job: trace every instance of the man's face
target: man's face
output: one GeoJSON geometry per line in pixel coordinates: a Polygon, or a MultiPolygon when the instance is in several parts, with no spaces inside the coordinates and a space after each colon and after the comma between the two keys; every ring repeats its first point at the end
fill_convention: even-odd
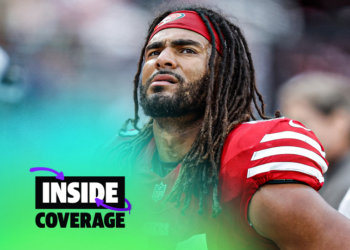
{"type": "Polygon", "coordinates": [[[211,51],[211,46],[208,40],[197,33],[185,29],[169,28],[161,31],[154,35],[146,47],[145,56],[145,62],[142,73],[142,85],[140,86],[141,98],[141,105],[147,115],[154,117],[178,117],[192,113],[203,113],[205,108],[205,99],[208,83],[208,61],[211,51]]]}

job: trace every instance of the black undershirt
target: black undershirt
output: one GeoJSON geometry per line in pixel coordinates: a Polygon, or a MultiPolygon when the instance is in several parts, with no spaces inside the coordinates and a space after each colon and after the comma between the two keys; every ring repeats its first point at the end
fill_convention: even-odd
{"type": "Polygon", "coordinates": [[[158,175],[163,178],[167,175],[174,169],[179,165],[179,163],[178,161],[174,162],[165,162],[160,159],[159,155],[158,150],[156,150],[152,158],[152,168],[151,170],[158,175]]]}

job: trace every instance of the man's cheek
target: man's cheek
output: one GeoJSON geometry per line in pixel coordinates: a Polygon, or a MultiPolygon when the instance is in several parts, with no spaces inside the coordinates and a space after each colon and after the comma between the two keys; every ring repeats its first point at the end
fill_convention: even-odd
{"type": "Polygon", "coordinates": [[[155,69],[153,65],[155,64],[150,61],[147,61],[144,65],[142,69],[142,73],[141,78],[142,83],[146,83],[147,81],[152,75],[155,69]]]}
{"type": "Polygon", "coordinates": [[[189,77],[187,82],[191,82],[190,83],[197,81],[203,77],[205,73],[205,72],[203,68],[198,68],[194,70],[193,70],[191,74],[189,74],[189,77]]]}

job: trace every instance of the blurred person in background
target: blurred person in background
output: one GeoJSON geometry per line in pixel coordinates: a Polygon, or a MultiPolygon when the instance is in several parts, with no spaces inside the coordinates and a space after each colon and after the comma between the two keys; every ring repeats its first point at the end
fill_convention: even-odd
{"type": "Polygon", "coordinates": [[[6,51],[0,47],[0,102],[7,103],[13,103],[11,104],[18,103],[25,96],[26,87],[23,81],[22,74],[20,66],[17,65],[11,62],[10,58],[6,51]]]}
{"type": "MultiPolygon", "coordinates": [[[[300,121],[308,128],[312,130],[320,140],[325,149],[326,157],[329,163],[329,170],[324,175],[325,180],[323,188],[319,192],[321,195],[333,208],[338,209],[341,202],[350,187],[350,79],[339,75],[329,73],[317,72],[312,73],[307,73],[294,77],[281,88],[279,95],[282,113],[286,117],[300,121]]],[[[343,208],[340,212],[345,213],[343,208]]],[[[350,215],[350,210],[346,216],[350,215]]]]}

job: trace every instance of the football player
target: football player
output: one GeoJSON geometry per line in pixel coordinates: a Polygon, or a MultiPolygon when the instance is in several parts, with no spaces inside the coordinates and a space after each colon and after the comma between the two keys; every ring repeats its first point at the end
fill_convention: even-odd
{"type": "Polygon", "coordinates": [[[136,191],[128,193],[129,200],[134,202],[132,215],[137,217],[142,226],[143,233],[149,237],[149,249],[318,249],[347,249],[350,245],[350,221],[327,204],[317,192],[323,186],[323,175],[327,170],[324,149],[314,133],[297,121],[281,117],[276,113],[276,119],[270,119],[265,115],[263,99],[257,88],[252,58],[246,41],[240,29],[219,12],[203,7],[194,6],[174,8],[162,13],[154,19],[149,28],[145,43],[142,49],[134,82],[135,118],[127,120],[118,136],[129,137],[126,127],[130,121],[136,130],[129,132],[134,134],[115,147],[118,139],[112,139],[108,158],[115,160],[114,168],[123,170],[128,177],[127,189],[131,187],[136,191]],[[145,114],[152,118],[142,129],[138,127],[139,100],[145,114]],[[262,120],[256,121],[253,106],[262,120]]]}

